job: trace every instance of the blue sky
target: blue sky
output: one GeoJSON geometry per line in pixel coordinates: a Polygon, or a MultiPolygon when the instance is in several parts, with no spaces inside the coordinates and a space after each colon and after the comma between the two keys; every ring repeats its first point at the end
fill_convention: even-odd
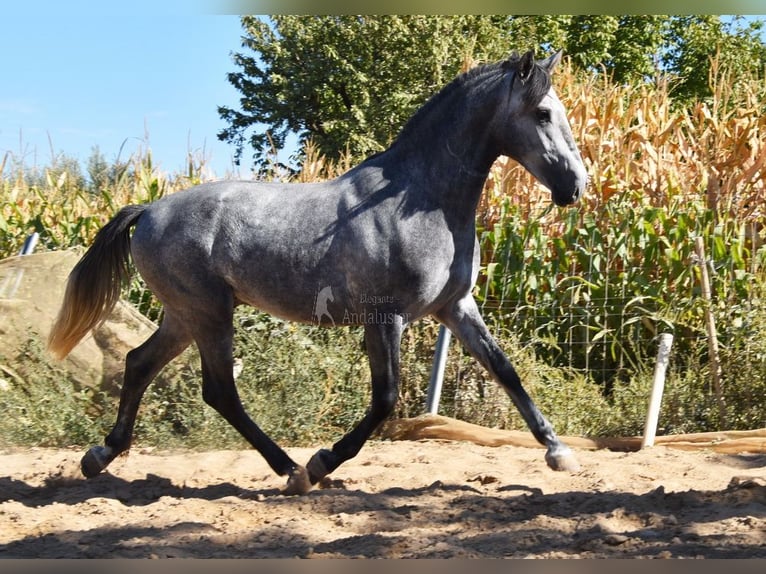
{"type": "Polygon", "coordinates": [[[238,92],[227,82],[226,74],[235,70],[230,53],[239,51],[242,31],[238,16],[211,13],[211,0],[133,0],[129,2],[73,0],[23,0],[4,3],[0,11],[0,52],[3,56],[0,86],[0,161],[7,152],[28,167],[49,166],[53,155],[62,153],[85,161],[97,145],[108,161],[127,158],[140,149],[151,148],[153,159],[167,173],[183,171],[188,151],[203,158],[218,178],[235,173],[249,178],[249,165],[244,158],[241,168],[233,167],[233,147],[217,140],[217,134],[225,125],[216,112],[219,105],[238,107],[238,92]]]}
{"type": "Polygon", "coordinates": [[[0,13],[0,51],[3,55],[0,89],[0,158],[8,151],[28,167],[49,165],[52,153],[63,153],[85,160],[97,145],[108,161],[127,158],[139,148],[151,147],[153,158],[163,171],[174,172],[184,169],[187,151],[203,155],[219,178],[232,170],[232,147],[217,140],[217,132],[225,126],[217,112],[217,105],[238,106],[238,93],[228,82],[225,74],[236,70],[229,54],[240,50],[241,25],[238,16],[206,14],[198,2],[174,1],[89,2],[80,0],[42,2],[19,1],[3,3],[0,13]]]}

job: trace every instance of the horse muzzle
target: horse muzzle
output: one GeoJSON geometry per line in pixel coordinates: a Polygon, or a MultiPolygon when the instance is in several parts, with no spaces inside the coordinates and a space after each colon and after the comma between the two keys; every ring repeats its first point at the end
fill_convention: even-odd
{"type": "Polygon", "coordinates": [[[561,207],[571,205],[578,201],[583,194],[587,186],[588,180],[587,172],[583,170],[582,173],[576,173],[571,181],[564,184],[550,187],[553,201],[556,205],[561,207]]]}
{"type": "Polygon", "coordinates": [[[555,205],[562,207],[571,205],[577,202],[583,194],[584,186],[582,187],[578,187],[563,189],[558,189],[552,190],[552,199],[555,205]]]}

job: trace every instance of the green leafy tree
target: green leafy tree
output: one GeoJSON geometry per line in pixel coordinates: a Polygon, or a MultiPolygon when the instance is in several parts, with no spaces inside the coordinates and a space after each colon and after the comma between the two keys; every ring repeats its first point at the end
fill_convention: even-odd
{"type": "Polygon", "coordinates": [[[86,168],[88,175],[88,182],[87,189],[92,193],[98,193],[116,187],[120,181],[126,174],[130,166],[129,162],[122,161],[118,158],[112,162],[108,162],[97,145],[91,148],[91,154],[88,158],[86,164],[86,168]]]}
{"type": "Polygon", "coordinates": [[[86,167],[89,182],[88,191],[95,192],[104,189],[109,185],[110,165],[97,145],[91,148],[91,154],[87,160],[86,167]]]}
{"type": "Polygon", "coordinates": [[[584,68],[594,66],[611,58],[611,51],[614,38],[619,26],[618,17],[605,15],[597,15],[595,16],[576,16],[572,18],[566,31],[567,35],[566,43],[567,51],[574,63],[584,68]]]}
{"type": "Polygon", "coordinates": [[[509,45],[521,51],[531,48],[541,48],[548,51],[565,47],[568,34],[568,29],[574,17],[566,15],[525,15],[523,16],[508,16],[510,23],[509,45]]]}
{"type": "Polygon", "coordinates": [[[242,72],[229,74],[229,81],[243,94],[241,110],[221,107],[218,112],[230,125],[219,134],[220,139],[234,143],[238,161],[247,143],[253,148],[255,161],[262,166],[268,163],[270,152],[283,146],[289,132],[297,133],[302,142],[312,139],[323,154],[335,158],[346,152],[357,157],[381,150],[396,134],[406,119],[428,96],[456,75],[465,56],[474,54],[494,58],[511,50],[507,42],[501,46],[509,22],[503,17],[467,16],[314,16],[273,16],[271,23],[256,17],[243,17],[242,22],[247,34],[243,43],[253,54],[236,54],[233,59],[242,72]]]}
{"type": "Polygon", "coordinates": [[[43,189],[56,188],[66,190],[83,190],[86,186],[86,179],[82,172],[82,170],[79,160],[73,156],[63,153],[59,153],[53,157],[49,166],[44,168],[33,168],[25,171],[25,178],[29,187],[43,189]]]}
{"type": "Polygon", "coordinates": [[[566,29],[565,49],[576,65],[586,69],[596,69],[601,68],[617,82],[626,83],[641,81],[648,77],[653,77],[656,72],[656,55],[662,44],[668,17],[655,15],[622,16],[598,15],[599,16],[574,16],[566,29]]]}
{"type": "Polygon", "coordinates": [[[704,97],[708,92],[708,74],[712,57],[718,51],[726,54],[726,62],[741,71],[763,68],[764,46],[758,35],[758,23],[743,28],[723,22],[719,16],[674,17],[657,15],[535,16],[463,16],[305,16],[243,17],[245,51],[233,55],[238,69],[227,78],[242,95],[239,109],[219,107],[219,114],[229,125],[219,133],[219,139],[234,144],[237,161],[249,146],[257,166],[267,168],[275,150],[283,149],[288,134],[297,134],[300,145],[312,140],[321,154],[336,160],[345,153],[357,160],[388,145],[414,110],[470,62],[498,60],[514,50],[522,51],[534,47],[545,53],[563,46],[574,65],[586,71],[609,74],[620,83],[652,81],[660,70],[676,76],[678,98],[704,97]]]}
{"type": "Polygon", "coordinates": [[[603,70],[619,82],[641,81],[648,77],[653,77],[656,71],[657,52],[661,47],[668,30],[669,17],[658,15],[583,15],[577,16],[559,15],[549,16],[511,16],[511,36],[522,46],[542,46],[549,49],[563,48],[578,68],[599,71],[603,70]]]}
{"type": "Polygon", "coordinates": [[[676,77],[674,93],[677,98],[684,100],[707,97],[711,94],[709,74],[712,60],[716,58],[720,69],[727,69],[734,80],[746,77],[752,72],[761,73],[766,65],[766,49],[760,35],[764,23],[759,20],[743,25],[743,20],[738,18],[725,22],[718,16],[704,15],[702,16],[683,16],[672,19],[669,26],[668,41],[662,59],[665,68],[676,77]]]}

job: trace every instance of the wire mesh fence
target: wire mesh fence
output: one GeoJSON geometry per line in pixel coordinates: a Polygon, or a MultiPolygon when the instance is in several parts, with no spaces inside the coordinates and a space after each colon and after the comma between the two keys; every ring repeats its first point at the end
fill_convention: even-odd
{"type": "MultiPolygon", "coordinates": [[[[556,212],[506,201],[479,232],[484,261],[475,293],[484,316],[497,339],[520,361],[522,378],[564,419],[563,426],[582,433],[589,411],[603,420],[590,426],[595,433],[638,432],[641,427],[661,333],[672,333],[675,340],[670,362],[670,381],[662,423],[665,431],[766,427],[764,390],[766,381],[766,349],[761,342],[766,326],[763,292],[766,250],[760,240],[762,217],[742,217],[711,209],[699,194],[680,195],[663,206],[654,205],[635,194],[627,194],[593,207],[556,212]],[[710,324],[721,346],[712,351],[710,324]],[[705,248],[701,257],[695,248],[697,242],[705,248]],[[569,410],[554,402],[569,402],[569,410]]],[[[494,425],[515,427],[521,424],[503,393],[496,391],[486,375],[476,372],[458,357],[457,364],[447,368],[441,413],[464,418],[482,416],[494,425]]]]}

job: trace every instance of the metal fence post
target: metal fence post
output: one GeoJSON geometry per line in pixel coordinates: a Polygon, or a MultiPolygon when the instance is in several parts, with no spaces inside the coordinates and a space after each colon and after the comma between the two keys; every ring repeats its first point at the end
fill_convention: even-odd
{"type": "Polygon", "coordinates": [[[434,356],[434,360],[426,400],[426,409],[429,414],[437,414],[439,405],[445,368],[449,345],[451,338],[451,333],[444,325],[440,325],[434,356]]]}
{"type": "Polygon", "coordinates": [[[32,253],[36,247],[39,240],[39,232],[34,232],[27,237],[25,241],[19,254],[22,255],[27,255],[32,253]]]}
{"type": "MultiPolygon", "coordinates": [[[[21,284],[24,273],[24,269],[18,269],[15,276],[8,276],[4,282],[0,286],[0,297],[5,298],[13,298],[21,284]]],[[[27,237],[19,253],[20,256],[24,256],[33,253],[39,240],[39,236],[38,232],[34,232],[27,237]]]]}

